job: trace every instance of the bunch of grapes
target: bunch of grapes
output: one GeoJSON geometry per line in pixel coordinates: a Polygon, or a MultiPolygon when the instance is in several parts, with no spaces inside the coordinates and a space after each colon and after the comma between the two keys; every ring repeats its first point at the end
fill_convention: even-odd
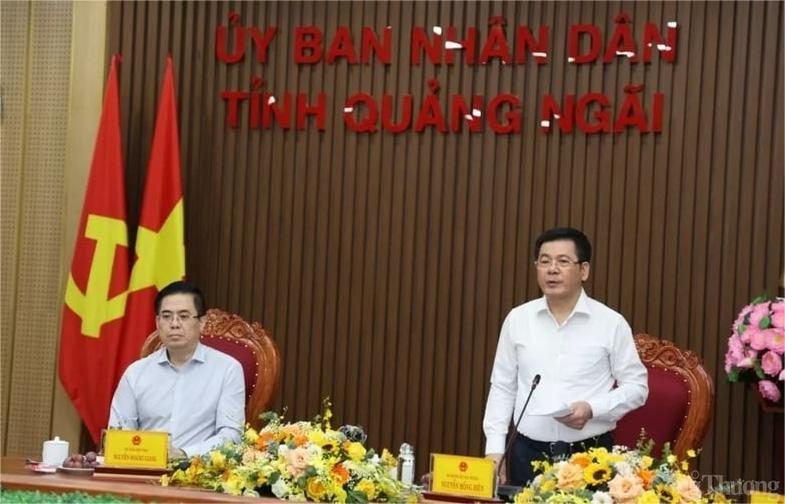
{"type": "Polygon", "coordinates": [[[97,454],[91,450],[84,455],[78,454],[74,454],[67,458],[63,463],[63,467],[68,468],[87,469],[94,468],[99,465],[97,461],[97,454]]]}

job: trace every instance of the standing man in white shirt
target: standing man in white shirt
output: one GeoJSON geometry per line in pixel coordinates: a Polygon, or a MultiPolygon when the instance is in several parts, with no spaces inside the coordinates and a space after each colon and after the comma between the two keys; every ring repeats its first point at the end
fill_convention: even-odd
{"type": "MultiPolygon", "coordinates": [[[[539,374],[541,378],[519,427],[509,458],[510,472],[509,484],[525,485],[535,477],[530,462],[548,457],[563,456],[595,446],[613,447],[612,429],[623,415],[643,405],[648,395],[647,372],[639,358],[629,325],[622,315],[586,295],[582,284],[590,277],[591,243],[581,231],[571,228],[554,228],[543,233],[535,242],[534,255],[538,281],[543,297],[516,307],[507,316],[502,326],[491,377],[491,384],[483,425],[486,438],[486,455],[499,463],[503,455],[511,419],[519,416],[535,376],[539,374]],[[569,413],[555,413],[560,409],[568,409],[569,413]]],[[[507,483],[504,467],[501,472],[501,483],[507,483]]]]}
{"type": "Polygon", "coordinates": [[[205,305],[202,293],[194,284],[179,280],[168,285],[157,294],[155,301],[156,324],[162,345],[160,349],[130,365],[122,376],[112,400],[109,427],[136,430],[164,431],[170,433],[170,458],[199,455],[228,441],[239,441],[245,421],[245,384],[241,364],[231,356],[200,343],[205,305]]]}

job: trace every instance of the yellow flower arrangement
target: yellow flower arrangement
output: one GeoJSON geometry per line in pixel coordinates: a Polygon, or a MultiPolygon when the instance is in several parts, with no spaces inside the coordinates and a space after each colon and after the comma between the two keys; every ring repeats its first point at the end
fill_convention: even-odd
{"type": "Polygon", "coordinates": [[[366,449],[361,443],[357,442],[352,442],[347,444],[346,450],[348,455],[351,460],[355,461],[361,461],[366,454],[366,449]]]}
{"type": "Polygon", "coordinates": [[[658,496],[660,501],[666,503],[677,503],[681,501],[678,491],[673,487],[669,485],[664,484],[656,485],[655,490],[658,496]]]}
{"type": "Polygon", "coordinates": [[[612,471],[610,467],[606,464],[590,463],[583,471],[585,483],[591,485],[597,485],[610,480],[612,471]]]}
{"type": "Polygon", "coordinates": [[[308,497],[315,501],[321,501],[325,498],[328,493],[327,487],[322,481],[319,477],[312,477],[307,480],[306,493],[308,497]]]}
{"type": "Polygon", "coordinates": [[[647,490],[642,494],[638,498],[636,504],[659,504],[659,499],[658,494],[651,490],[647,490]]]}
{"type": "Polygon", "coordinates": [[[324,412],[309,422],[285,423],[279,415],[268,411],[261,416],[265,426],[258,431],[247,425],[239,443],[229,443],[204,455],[171,463],[172,474],[161,477],[161,485],[197,486],[228,494],[249,496],[274,495],[280,499],[331,502],[354,502],[417,501],[419,497],[417,488],[398,482],[393,475],[398,460],[386,449],[381,456],[364,445],[365,436],[360,428],[348,426],[335,430],[329,425],[332,415],[330,402],[325,399],[324,412]]]}
{"type": "Polygon", "coordinates": [[[369,501],[373,501],[376,497],[378,492],[376,486],[372,480],[366,479],[362,479],[356,486],[356,490],[362,492],[366,497],[369,501]]]}
{"type": "Polygon", "coordinates": [[[579,453],[573,454],[569,460],[570,463],[576,464],[584,468],[588,467],[591,464],[592,460],[586,453],[579,453]]]}
{"type": "Polygon", "coordinates": [[[722,493],[703,494],[688,473],[690,460],[698,455],[694,450],[688,450],[686,460],[681,460],[671,452],[668,442],[663,445],[661,459],[655,459],[650,455],[655,444],[642,436],[635,449],[617,446],[611,451],[601,447],[575,453],[568,458],[534,461],[532,465],[537,475],[531,483],[515,496],[515,503],[586,504],[606,503],[623,504],[694,503],[708,504],[729,502],[722,493]]]}
{"type": "Polygon", "coordinates": [[[226,462],[226,458],[224,454],[218,451],[214,451],[210,453],[210,462],[214,468],[219,469],[219,470],[223,468],[226,462]]]}

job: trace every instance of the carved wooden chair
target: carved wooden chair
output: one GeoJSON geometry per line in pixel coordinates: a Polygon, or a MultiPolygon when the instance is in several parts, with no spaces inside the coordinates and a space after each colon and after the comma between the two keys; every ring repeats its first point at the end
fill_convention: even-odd
{"type": "MultiPolygon", "coordinates": [[[[200,341],[206,345],[230,355],[239,361],[243,368],[246,392],[246,420],[255,428],[260,428],[259,414],[269,407],[279,384],[281,371],[281,358],[276,344],[259,323],[255,322],[250,324],[237,315],[231,314],[218,309],[209,309],[205,315],[205,322],[200,341]]],[[[148,336],[140,351],[143,358],[160,348],[161,344],[157,330],[148,336]]]]}
{"type": "Polygon", "coordinates": [[[631,447],[635,446],[642,427],[646,430],[646,435],[656,441],[655,455],[659,456],[662,443],[670,440],[672,452],[682,458],[688,449],[699,448],[708,428],[712,415],[714,392],[713,382],[696,354],[691,351],[678,348],[673,343],[645,334],[637,334],[635,341],[641,360],[648,370],[649,395],[647,401],[642,407],[627,414],[618,422],[614,435],[615,443],[631,447]]]}

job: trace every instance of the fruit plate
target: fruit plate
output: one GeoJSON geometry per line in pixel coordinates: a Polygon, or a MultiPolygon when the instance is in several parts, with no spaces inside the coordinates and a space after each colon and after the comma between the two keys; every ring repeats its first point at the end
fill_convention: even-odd
{"type": "Polygon", "coordinates": [[[95,469],[93,468],[71,468],[61,466],[57,467],[57,472],[59,472],[71,475],[84,476],[90,476],[94,473],[95,469]]]}
{"type": "Polygon", "coordinates": [[[43,464],[44,463],[27,463],[25,467],[29,470],[38,473],[51,474],[56,472],[56,466],[43,464]]]}

